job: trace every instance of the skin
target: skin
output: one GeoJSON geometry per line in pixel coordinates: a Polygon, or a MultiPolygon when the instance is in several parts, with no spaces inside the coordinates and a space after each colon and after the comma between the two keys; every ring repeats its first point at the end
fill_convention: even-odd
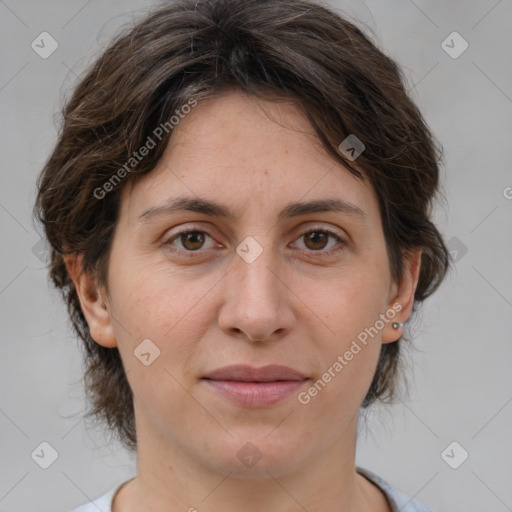
{"type": "Polygon", "coordinates": [[[391,276],[377,200],[373,190],[328,156],[298,108],[290,101],[274,103],[231,91],[200,102],[175,128],[165,154],[152,172],[123,189],[120,214],[109,263],[108,290],[96,283],[93,277],[80,271],[80,254],[66,260],[94,341],[108,347],[118,347],[134,397],[138,445],[136,478],[124,485],[114,500],[113,512],[142,511],[257,512],[336,511],[390,511],[389,504],[379,489],[355,471],[355,447],[358,410],[370,386],[382,343],[397,341],[401,333],[389,323],[306,405],[300,404],[296,393],[271,407],[251,409],[233,404],[200,379],[209,371],[235,362],[259,366],[275,363],[297,369],[312,379],[300,390],[306,390],[348,349],[357,335],[398,302],[402,308],[392,321],[404,322],[411,313],[420,264],[419,250],[405,262],[404,278],[398,284],[391,276]],[[194,196],[223,203],[236,214],[233,219],[186,211],[163,214],[141,222],[136,219],[146,210],[178,196],[194,196]],[[320,212],[279,220],[277,214],[288,202],[339,198],[364,210],[365,219],[342,212],[320,212]],[[146,367],[133,353],[142,340],[149,339],[160,349],[160,356],[146,367]],[[236,247],[250,235],[264,250],[251,264],[237,254],[236,247]],[[258,448],[262,458],[250,468],[242,464],[236,454],[248,441],[258,448]],[[333,237],[308,240],[308,230],[331,230],[346,243],[341,244],[333,237]],[[175,235],[185,229],[203,230],[204,244],[175,235]],[[328,256],[321,255],[333,247],[340,250],[328,256]]]}

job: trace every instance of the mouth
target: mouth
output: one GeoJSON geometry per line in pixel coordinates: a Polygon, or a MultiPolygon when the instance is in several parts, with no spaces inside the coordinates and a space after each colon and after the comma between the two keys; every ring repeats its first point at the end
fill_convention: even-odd
{"type": "Polygon", "coordinates": [[[212,371],[206,374],[203,378],[212,380],[246,382],[259,382],[292,381],[298,381],[305,380],[307,377],[297,370],[281,365],[269,365],[257,368],[247,365],[230,365],[212,371]]]}
{"type": "Polygon", "coordinates": [[[273,365],[257,368],[246,365],[232,365],[215,370],[209,373],[202,379],[211,389],[230,401],[242,406],[254,408],[271,406],[283,400],[299,390],[308,379],[305,375],[298,371],[285,366],[273,365]]]}

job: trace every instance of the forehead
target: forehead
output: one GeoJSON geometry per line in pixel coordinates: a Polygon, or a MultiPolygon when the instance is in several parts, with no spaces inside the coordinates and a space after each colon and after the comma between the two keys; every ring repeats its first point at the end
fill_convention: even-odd
{"type": "Polygon", "coordinates": [[[122,192],[129,195],[129,215],[132,219],[157,204],[163,204],[171,198],[195,196],[230,205],[230,211],[237,213],[254,209],[261,212],[282,211],[283,205],[301,201],[339,199],[351,204],[366,212],[369,217],[378,213],[375,195],[369,186],[353,175],[328,154],[301,111],[291,100],[267,101],[236,91],[230,91],[206,100],[201,100],[174,128],[167,148],[155,169],[122,192]]]}

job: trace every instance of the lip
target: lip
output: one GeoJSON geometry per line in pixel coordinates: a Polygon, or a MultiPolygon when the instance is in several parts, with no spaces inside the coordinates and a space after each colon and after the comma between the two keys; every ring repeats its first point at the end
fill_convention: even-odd
{"type": "Polygon", "coordinates": [[[245,365],[233,365],[217,369],[207,374],[202,380],[211,388],[231,401],[243,406],[253,408],[270,406],[279,402],[296,392],[309,379],[300,372],[285,366],[277,365],[270,365],[258,368],[245,365]]]}
{"type": "Polygon", "coordinates": [[[267,365],[259,368],[248,365],[240,364],[236,364],[220,368],[206,374],[203,378],[214,380],[248,382],[262,382],[285,381],[297,381],[306,379],[305,375],[298,371],[288,367],[280,365],[267,365]]]}

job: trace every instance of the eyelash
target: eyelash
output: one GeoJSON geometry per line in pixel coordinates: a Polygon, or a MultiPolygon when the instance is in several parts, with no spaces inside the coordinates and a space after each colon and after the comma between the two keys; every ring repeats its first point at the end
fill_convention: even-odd
{"type": "MultiPolygon", "coordinates": [[[[325,234],[329,237],[335,239],[341,247],[335,247],[328,250],[317,250],[319,251],[301,249],[302,252],[316,253],[321,257],[328,257],[344,249],[347,244],[344,240],[339,237],[335,232],[326,229],[314,228],[306,231],[299,236],[299,239],[311,233],[321,233],[325,234]]],[[[206,250],[200,249],[194,251],[176,248],[171,244],[174,240],[178,239],[183,235],[190,233],[202,233],[213,239],[207,232],[202,229],[192,227],[176,233],[163,244],[173,253],[181,252],[186,257],[194,257],[206,250]]]]}

